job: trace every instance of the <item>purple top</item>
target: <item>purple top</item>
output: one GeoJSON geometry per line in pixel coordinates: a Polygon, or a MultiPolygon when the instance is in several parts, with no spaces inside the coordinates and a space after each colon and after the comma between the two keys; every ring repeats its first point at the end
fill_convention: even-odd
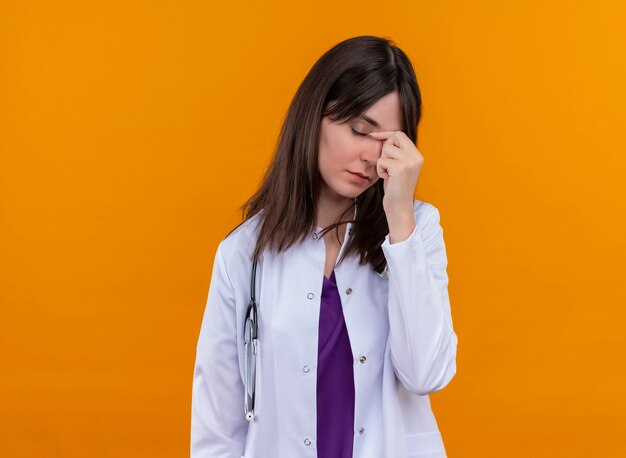
{"type": "Polygon", "coordinates": [[[335,279],[334,270],[329,278],[323,277],[319,326],[317,389],[317,458],[352,458],[354,431],[354,392],[353,357],[346,325],[344,319],[341,302],[335,279]]]}

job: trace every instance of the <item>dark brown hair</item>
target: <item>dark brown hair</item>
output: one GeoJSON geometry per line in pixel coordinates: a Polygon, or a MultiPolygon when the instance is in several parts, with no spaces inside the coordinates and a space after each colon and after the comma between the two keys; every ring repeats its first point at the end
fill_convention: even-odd
{"type": "MultiPolygon", "coordinates": [[[[359,116],[382,97],[397,90],[401,102],[403,131],[413,142],[417,143],[417,127],[421,117],[421,95],[413,68],[408,56],[389,39],[372,36],[359,36],[344,40],[325,52],[313,66],[300,85],[289,107],[280,132],[275,153],[258,189],[240,208],[243,220],[233,231],[251,217],[260,212],[258,237],[252,257],[256,261],[267,246],[276,253],[286,250],[295,243],[303,242],[316,228],[316,205],[320,192],[321,176],[318,169],[318,150],[321,120],[325,115],[335,122],[347,122],[359,116]]],[[[357,212],[351,235],[339,262],[349,255],[359,253],[361,265],[370,263],[377,272],[381,273],[386,264],[381,245],[389,230],[382,204],[384,182],[380,179],[363,192],[337,221],[323,230],[320,236],[332,229],[348,222],[340,219],[356,206],[357,212]]]]}

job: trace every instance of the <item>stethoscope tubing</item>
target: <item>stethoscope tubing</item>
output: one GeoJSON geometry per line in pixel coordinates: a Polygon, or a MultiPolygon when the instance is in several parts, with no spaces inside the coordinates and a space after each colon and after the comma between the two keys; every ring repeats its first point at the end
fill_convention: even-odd
{"type": "Polygon", "coordinates": [[[246,420],[251,421],[255,415],[256,370],[257,362],[258,340],[258,309],[255,297],[255,284],[256,278],[257,260],[255,260],[252,267],[250,294],[250,300],[246,312],[244,323],[244,413],[246,420]],[[252,388],[250,396],[248,386],[250,379],[248,355],[250,343],[252,346],[252,388]]]}

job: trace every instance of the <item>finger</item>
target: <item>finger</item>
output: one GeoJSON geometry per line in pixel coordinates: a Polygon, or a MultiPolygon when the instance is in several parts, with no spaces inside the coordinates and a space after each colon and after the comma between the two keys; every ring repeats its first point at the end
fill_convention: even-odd
{"type": "Polygon", "coordinates": [[[403,155],[403,153],[401,149],[391,144],[385,143],[383,146],[381,156],[396,159],[400,159],[403,155]]]}
{"type": "Polygon", "coordinates": [[[394,138],[398,139],[399,145],[400,147],[409,148],[415,148],[415,143],[402,131],[396,131],[396,135],[397,134],[394,138]]]}
{"type": "Polygon", "coordinates": [[[377,140],[387,140],[393,136],[395,132],[396,131],[390,130],[386,130],[384,131],[374,132],[370,132],[368,135],[372,138],[376,139],[377,140]]]}
{"type": "Polygon", "coordinates": [[[374,138],[381,140],[386,139],[394,135],[395,131],[378,131],[374,132],[370,132],[368,135],[374,138]]]}
{"type": "Polygon", "coordinates": [[[392,159],[382,157],[377,160],[376,168],[378,176],[384,179],[388,178],[390,176],[389,171],[390,166],[391,168],[391,164],[392,159]]]}
{"type": "Polygon", "coordinates": [[[372,138],[379,140],[386,140],[386,143],[390,143],[398,147],[403,147],[407,148],[411,146],[415,146],[407,136],[401,131],[379,131],[377,132],[373,132],[369,134],[372,138]]]}

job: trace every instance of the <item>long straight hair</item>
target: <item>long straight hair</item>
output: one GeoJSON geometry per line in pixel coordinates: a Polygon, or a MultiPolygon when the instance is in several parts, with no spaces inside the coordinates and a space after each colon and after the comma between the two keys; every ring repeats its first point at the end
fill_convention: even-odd
{"type": "MultiPolygon", "coordinates": [[[[407,55],[389,39],[372,36],[359,36],[344,40],[325,52],[313,66],[300,85],[290,105],[281,128],[274,155],[257,191],[240,208],[243,220],[231,232],[257,213],[260,217],[258,237],[251,260],[257,260],[267,247],[276,254],[286,250],[294,244],[303,242],[316,228],[316,205],[319,198],[322,178],[318,168],[318,151],[321,120],[325,115],[334,122],[347,122],[359,116],[382,97],[397,90],[401,102],[403,131],[413,142],[417,143],[417,127],[421,117],[421,95],[413,67],[407,55]]],[[[321,235],[341,224],[352,223],[352,232],[339,263],[349,255],[359,253],[361,266],[370,263],[375,271],[382,272],[387,264],[381,246],[389,229],[382,203],[384,181],[380,179],[356,198],[353,204],[331,225],[323,229],[321,235]],[[348,211],[354,212],[356,206],[356,219],[340,221],[348,211]]]]}

